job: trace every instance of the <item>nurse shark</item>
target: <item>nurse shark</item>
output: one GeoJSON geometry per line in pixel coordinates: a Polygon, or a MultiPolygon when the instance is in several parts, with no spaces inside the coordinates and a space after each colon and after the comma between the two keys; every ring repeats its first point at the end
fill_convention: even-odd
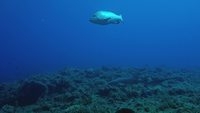
{"type": "Polygon", "coordinates": [[[90,22],[101,25],[116,24],[118,24],[122,22],[123,20],[122,15],[115,14],[114,12],[108,11],[99,11],[95,12],[91,18],[89,20],[90,22]]]}

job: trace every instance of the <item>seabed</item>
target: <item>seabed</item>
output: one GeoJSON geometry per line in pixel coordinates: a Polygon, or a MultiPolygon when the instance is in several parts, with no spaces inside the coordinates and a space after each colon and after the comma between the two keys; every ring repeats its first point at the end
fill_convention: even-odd
{"type": "Polygon", "coordinates": [[[91,69],[68,68],[58,72],[49,74],[38,74],[22,80],[12,83],[0,83],[0,113],[200,113],[200,70],[158,68],[150,68],[146,67],[142,68],[116,68],[102,67],[100,68],[91,69]]]}

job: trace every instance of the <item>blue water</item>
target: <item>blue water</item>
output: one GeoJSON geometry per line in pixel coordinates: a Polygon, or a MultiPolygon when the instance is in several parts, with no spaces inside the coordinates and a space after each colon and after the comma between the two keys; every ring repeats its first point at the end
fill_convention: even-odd
{"type": "Polygon", "coordinates": [[[120,0],[63,0],[1,0],[0,3],[0,81],[12,80],[35,73],[55,71],[64,67],[87,67],[110,66],[142,66],[146,65],[153,66],[190,67],[200,67],[200,0],[126,0],[128,1],[120,0]],[[110,25],[102,26],[93,24],[88,21],[92,14],[98,10],[109,10],[122,15],[124,22],[117,25],[110,25]]]}

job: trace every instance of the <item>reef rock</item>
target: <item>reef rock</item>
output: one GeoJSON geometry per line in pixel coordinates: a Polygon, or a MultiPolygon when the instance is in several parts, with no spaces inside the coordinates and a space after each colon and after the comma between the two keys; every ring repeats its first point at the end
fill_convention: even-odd
{"type": "Polygon", "coordinates": [[[32,104],[36,102],[40,97],[44,96],[47,90],[46,86],[43,83],[35,81],[30,81],[23,83],[23,85],[19,88],[17,96],[17,101],[20,106],[23,106],[32,104]]]}

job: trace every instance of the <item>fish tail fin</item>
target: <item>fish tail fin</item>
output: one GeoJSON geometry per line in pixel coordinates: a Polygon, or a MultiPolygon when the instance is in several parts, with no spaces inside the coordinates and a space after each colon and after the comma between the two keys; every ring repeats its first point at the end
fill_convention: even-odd
{"type": "Polygon", "coordinates": [[[119,16],[121,21],[123,21],[123,18],[121,14],[119,16]]]}

